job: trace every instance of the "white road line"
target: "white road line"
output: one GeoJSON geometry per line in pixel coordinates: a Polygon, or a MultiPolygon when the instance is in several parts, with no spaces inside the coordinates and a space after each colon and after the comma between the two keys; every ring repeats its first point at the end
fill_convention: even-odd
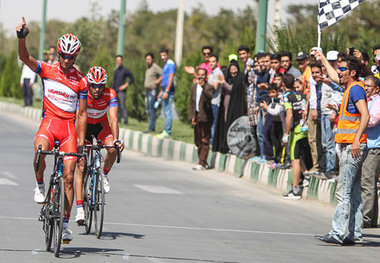
{"type": "MultiPolygon", "coordinates": [[[[104,222],[105,225],[109,225],[130,226],[140,227],[161,228],[171,229],[192,230],[200,231],[221,232],[244,233],[262,234],[271,235],[278,235],[301,236],[313,236],[316,234],[308,233],[303,233],[281,232],[270,231],[252,230],[231,229],[215,228],[207,228],[197,227],[177,226],[163,225],[141,224],[126,223],[118,222],[104,222]]],[[[18,220],[37,220],[37,218],[19,217],[14,217],[0,216],[0,221],[1,219],[18,220]]]]}
{"type": "Polygon", "coordinates": [[[17,179],[17,177],[9,172],[5,171],[2,171],[1,174],[2,174],[6,177],[7,177],[11,179],[17,179]]]}
{"type": "Polygon", "coordinates": [[[158,194],[176,194],[180,195],[184,193],[181,192],[164,186],[146,185],[133,185],[133,186],[138,188],[147,192],[158,194]]]}
{"type": "Polygon", "coordinates": [[[6,178],[0,178],[0,185],[18,185],[18,183],[16,183],[6,178]]]}
{"type": "Polygon", "coordinates": [[[164,263],[164,261],[160,259],[156,258],[148,258],[149,261],[156,263],[164,263]]]}

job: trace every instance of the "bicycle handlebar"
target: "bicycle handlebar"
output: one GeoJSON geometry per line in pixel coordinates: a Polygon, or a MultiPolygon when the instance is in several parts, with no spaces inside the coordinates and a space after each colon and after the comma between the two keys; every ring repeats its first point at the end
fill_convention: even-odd
{"type": "Polygon", "coordinates": [[[120,153],[120,147],[119,147],[116,145],[106,145],[100,144],[98,143],[97,145],[89,144],[85,145],[85,148],[90,148],[96,150],[104,149],[109,148],[115,148],[117,151],[117,158],[116,163],[120,163],[121,156],[120,153]]]}
{"type": "Polygon", "coordinates": [[[59,151],[56,149],[55,149],[51,151],[45,151],[40,149],[42,149],[42,145],[39,145],[38,147],[36,159],[36,166],[35,170],[37,173],[39,168],[40,156],[41,154],[59,156],[59,157],[72,156],[81,157],[85,157],[85,164],[87,161],[87,154],[86,150],[82,153],[68,153],[59,151]]]}

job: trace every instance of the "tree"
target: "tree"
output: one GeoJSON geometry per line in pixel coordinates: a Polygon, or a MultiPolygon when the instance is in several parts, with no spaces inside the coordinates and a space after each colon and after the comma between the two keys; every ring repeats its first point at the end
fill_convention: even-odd
{"type": "Polygon", "coordinates": [[[22,90],[20,87],[19,82],[21,75],[21,70],[18,65],[17,60],[18,62],[18,58],[17,51],[13,50],[7,58],[4,68],[4,69],[1,75],[0,84],[0,94],[1,96],[18,98],[22,98],[22,90]]]}

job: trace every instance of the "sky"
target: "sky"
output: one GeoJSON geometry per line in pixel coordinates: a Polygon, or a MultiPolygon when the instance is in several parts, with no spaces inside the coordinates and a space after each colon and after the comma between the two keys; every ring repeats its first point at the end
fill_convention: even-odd
{"type": "MultiPolygon", "coordinates": [[[[47,0],[47,20],[54,18],[68,22],[72,22],[81,17],[86,16],[89,12],[92,4],[96,1],[102,9],[99,10],[102,15],[107,16],[111,10],[120,8],[120,0],[47,0]]],[[[0,0],[0,22],[5,30],[9,33],[13,31],[16,26],[21,22],[21,17],[25,16],[27,21],[41,21],[43,0],[0,0]]],[[[190,12],[195,7],[202,3],[207,13],[213,14],[217,13],[220,8],[227,8],[235,10],[242,9],[248,5],[253,6],[255,0],[209,0],[205,1],[191,0],[184,0],[184,4],[185,12],[190,12]]],[[[179,0],[147,0],[150,10],[155,11],[162,11],[177,8],[179,0]]],[[[139,6],[140,0],[127,0],[127,12],[133,12],[139,6]]],[[[269,11],[268,16],[268,23],[271,24],[273,17],[271,10],[274,4],[274,0],[269,0],[268,6],[269,11]]],[[[281,0],[281,6],[285,8],[289,4],[299,4],[300,0],[281,0]]],[[[318,4],[319,0],[302,0],[302,3],[318,4]]],[[[281,17],[286,20],[286,16],[284,9],[281,13],[281,17]]]]}

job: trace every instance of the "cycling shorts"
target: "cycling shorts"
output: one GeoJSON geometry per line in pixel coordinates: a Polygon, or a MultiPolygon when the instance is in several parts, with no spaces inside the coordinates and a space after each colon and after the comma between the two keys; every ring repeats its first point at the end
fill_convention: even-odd
{"type": "Polygon", "coordinates": [[[96,139],[97,140],[101,140],[105,145],[105,141],[110,138],[113,140],[113,137],[111,128],[109,124],[108,118],[106,118],[101,121],[97,123],[93,124],[87,124],[86,139],[87,143],[92,143],[92,137],[93,135],[96,139]]]}
{"type": "MultiPolygon", "coordinates": [[[[53,149],[55,141],[60,141],[60,151],[65,152],[70,152],[77,153],[77,134],[75,126],[75,122],[72,120],[63,120],[52,118],[45,117],[42,121],[40,125],[39,129],[35,137],[35,141],[38,137],[42,137],[47,139],[49,143],[49,150],[53,149]]],[[[65,156],[62,160],[77,160],[77,157],[73,156],[65,156]]]]}
{"type": "Polygon", "coordinates": [[[310,153],[310,147],[308,143],[308,138],[303,135],[305,134],[301,133],[295,133],[293,132],[291,133],[290,142],[289,148],[291,160],[298,159],[300,159],[302,155],[304,158],[305,152],[308,150],[310,153]]]}

